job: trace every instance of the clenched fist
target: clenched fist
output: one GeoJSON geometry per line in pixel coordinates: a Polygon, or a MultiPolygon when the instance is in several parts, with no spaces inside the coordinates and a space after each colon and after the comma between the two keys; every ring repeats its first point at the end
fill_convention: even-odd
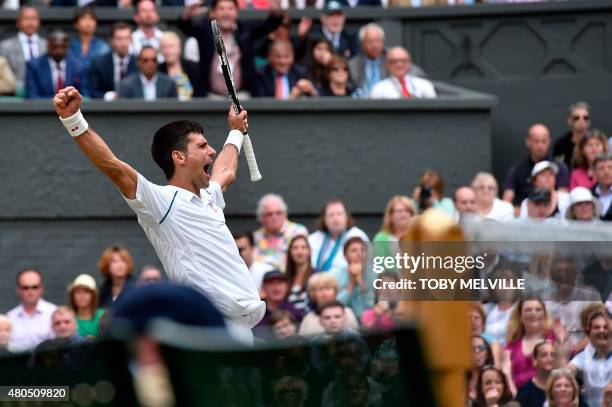
{"type": "Polygon", "coordinates": [[[53,104],[56,112],[61,118],[66,118],[71,116],[75,114],[80,108],[82,97],[76,88],[70,86],[60,90],[55,96],[53,100],[53,104]]]}

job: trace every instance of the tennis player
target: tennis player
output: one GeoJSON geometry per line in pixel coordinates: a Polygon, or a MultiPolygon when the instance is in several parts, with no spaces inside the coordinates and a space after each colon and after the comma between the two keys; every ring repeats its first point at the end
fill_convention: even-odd
{"type": "Polygon", "coordinates": [[[161,186],[150,182],[129,165],[117,158],[99,135],[89,127],[80,110],[82,97],[74,87],[66,87],[53,98],[54,107],[62,122],[87,158],[106,175],[120,191],[127,203],[137,215],[138,221],[154,248],[169,278],[178,283],[192,286],[204,293],[217,307],[226,319],[228,328],[244,342],[253,343],[252,327],[262,319],[265,309],[246,265],[240,256],[232,235],[225,223],[223,193],[235,180],[243,135],[248,126],[246,110],[237,115],[231,108],[228,117],[230,132],[221,152],[213,164],[216,152],[208,143],[199,124],[193,121],[177,121],[161,127],[154,135],[151,150],[153,158],[167,178],[167,185],[161,186]]]}

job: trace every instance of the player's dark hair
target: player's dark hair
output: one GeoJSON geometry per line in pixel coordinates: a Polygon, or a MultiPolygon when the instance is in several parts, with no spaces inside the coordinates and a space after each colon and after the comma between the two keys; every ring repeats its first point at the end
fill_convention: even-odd
{"type": "Polygon", "coordinates": [[[239,8],[238,0],[213,0],[212,3],[211,9],[215,9],[220,2],[223,1],[230,1],[234,3],[237,8],[239,8]]]}
{"type": "Polygon", "coordinates": [[[152,158],[163,171],[168,181],[174,174],[175,167],[172,157],[172,152],[176,150],[183,152],[187,152],[187,138],[190,133],[194,133],[203,134],[203,128],[198,122],[184,120],[170,123],[158,129],[153,138],[151,149],[152,158]]]}

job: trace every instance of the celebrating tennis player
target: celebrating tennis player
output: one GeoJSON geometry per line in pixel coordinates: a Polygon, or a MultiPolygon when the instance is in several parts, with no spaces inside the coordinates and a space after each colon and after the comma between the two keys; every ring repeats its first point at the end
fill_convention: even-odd
{"type": "Polygon", "coordinates": [[[264,316],[265,303],[261,301],[248,269],[240,256],[233,238],[225,222],[223,193],[235,180],[243,135],[248,126],[246,110],[237,114],[230,108],[228,119],[230,132],[221,152],[213,164],[216,152],[208,143],[199,124],[193,121],[177,121],[161,127],[154,135],[151,150],[153,159],[163,171],[167,179],[167,185],[162,186],[151,183],[129,165],[117,158],[99,135],[89,127],[80,110],[82,97],[74,87],[66,87],[55,96],[53,102],[60,119],[82,151],[119,189],[127,203],[137,215],[138,221],[154,248],[170,279],[178,283],[190,285],[207,295],[225,317],[230,330],[246,342],[253,343],[252,327],[264,316]]]}

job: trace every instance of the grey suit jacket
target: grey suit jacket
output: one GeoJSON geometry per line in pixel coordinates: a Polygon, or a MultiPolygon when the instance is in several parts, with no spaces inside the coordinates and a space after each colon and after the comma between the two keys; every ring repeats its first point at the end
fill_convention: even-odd
{"type": "MultiPolygon", "coordinates": [[[[142,83],[140,79],[139,72],[126,76],[119,84],[119,98],[144,98],[144,93],[142,83]]],[[[174,81],[164,73],[159,72],[157,73],[156,94],[156,98],[178,98],[177,94],[176,85],[174,81]]]]}
{"type": "MultiPolygon", "coordinates": [[[[365,67],[367,58],[364,54],[359,54],[348,61],[351,77],[358,88],[363,88],[365,80],[365,67]]],[[[411,66],[408,74],[412,76],[421,77],[426,77],[426,75],[422,68],[413,63],[411,66]]],[[[380,69],[381,79],[388,77],[388,72],[383,58],[380,69]]]]}
{"type": "MultiPolygon", "coordinates": [[[[22,86],[25,80],[26,67],[26,63],[25,59],[19,38],[16,36],[11,37],[0,42],[0,55],[6,57],[15,76],[18,88],[22,86]]],[[[47,52],[47,40],[41,37],[40,36],[38,55],[41,56],[47,52]]]]}

